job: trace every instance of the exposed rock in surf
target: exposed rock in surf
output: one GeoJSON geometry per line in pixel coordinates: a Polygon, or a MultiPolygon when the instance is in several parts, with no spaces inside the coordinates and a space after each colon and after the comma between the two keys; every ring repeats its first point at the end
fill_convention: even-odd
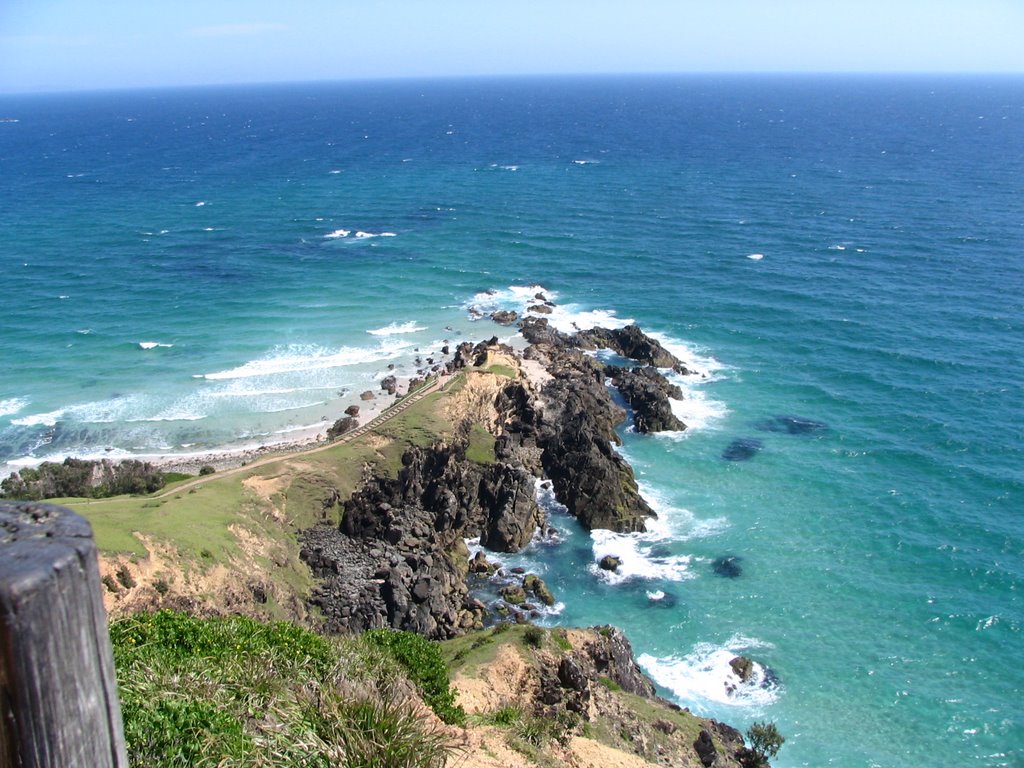
{"type": "Polygon", "coordinates": [[[535,304],[537,305],[532,305],[527,308],[527,311],[540,314],[551,314],[553,311],[553,307],[547,304],[535,304]]]}
{"type": "Polygon", "coordinates": [[[524,577],[522,587],[526,592],[531,593],[538,599],[546,605],[551,606],[555,605],[555,597],[545,582],[539,577],[533,574],[529,574],[524,577]]]}
{"type": "Polygon", "coordinates": [[[519,317],[517,312],[508,310],[501,310],[493,312],[489,317],[495,322],[502,325],[512,325],[517,321],[519,317]]]}
{"type": "Polygon", "coordinates": [[[686,425],[673,414],[669,399],[681,400],[683,396],[680,387],[671,383],[655,367],[637,367],[630,369],[614,366],[607,366],[604,371],[634,412],[634,423],[636,431],[642,433],[686,430],[686,425]]]}
{"type": "Polygon", "coordinates": [[[737,656],[730,660],[729,664],[734,673],[744,683],[748,682],[754,674],[755,668],[753,661],[746,657],[742,656],[737,656]]]}
{"type": "Polygon", "coordinates": [[[762,441],[754,438],[739,438],[730,443],[722,453],[722,458],[728,461],[745,461],[751,459],[762,449],[763,445],[762,441]]]}
{"type": "Polygon", "coordinates": [[[499,590],[499,593],[504,600],[511,605],[516,606],[520,606],[524,604],[527,598],[525,590],[522,586],[514,585],[506,585],[499,590]]]}
{"type": "Polygon", "coordinates": [[[619,567],[621,566],[622,562],[621,558],[611,555],[606,555],[599,559],[598,565],[601,569],[612,572],[616,572],[619,567]]]}
{"type": "Polygon", "coordinates": [[[643,364],[663,368],[672,368],[682,373],[690,373],[679,360],[656,340],[648,336],[634,323],[620,329],[612,329],[598,328],[581,331],[575,335],[579,344],[583,349],[609,349],[624,357],[637,361],[643,364]]]}
{"type": "Polygon", "coordinates": [[[492,575],[499,567],[488,560],[485,554],[482,550],[477,552],[469,562],[468,572],[483,575],[492,575]]]}
{"type": "Polygon", "coordinates": [[[738,578],[742,573],[742,568],[739,563],[743,559],[737,556],[729,555],[716,558],[712,563],[712,569],[715,574],[727,578],[738,578]]]}
{"type": "Polygon", "coordinates": [[[394,395],[397,390],[397,378],[393,375],[389,375],[380,381],[380,388],[385,391],[390,395],[394,395]]]}

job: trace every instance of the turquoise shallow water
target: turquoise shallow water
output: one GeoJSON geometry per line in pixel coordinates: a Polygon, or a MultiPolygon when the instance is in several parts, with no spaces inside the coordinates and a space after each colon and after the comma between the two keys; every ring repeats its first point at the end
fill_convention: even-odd
{"type": "Polygon", "coordinates": [[[686,381],[685,436],[624,436],[624,448],[662,520],[643,538],[585,535],[555,513],[562,540],[520,556],[545,571],[563,604],[555,623],[615,622],[626,629],[648,671],[680,703],[739,725],[773,718],[787,738],[779,766],[1023,765],[1024,526],[1022,522],[1024,209],[1024,82],[1018,79],[621,78],[613,79],[378,83],[2,98],[0,132],[0,263],[6,292],[0,346],[0,457],[9,467],[46,457],[193,450],[276,439],[336,415],[393,364],[405,372],[444,339],[503,332],[467,313],[469,305],[522,306],[538,284],[557,295],[563,323],[633,318],[675,346],[709,377],[686,381]],[[728,658],[744,651],[770,671],[771,686],[726,693],[728,658]],[[611,584],[591,566],[604,551],[622,555],[630,577],[611,584]],[[802,435],[769,430],[777,416],[799,416],[828,426],[802,435]],[[749,461],[724,461],[721,454],[736,438],[762,441],[749,461]],[[723,555],[739,558],[738,578],[716,576],[711,563],[723,555]]]}

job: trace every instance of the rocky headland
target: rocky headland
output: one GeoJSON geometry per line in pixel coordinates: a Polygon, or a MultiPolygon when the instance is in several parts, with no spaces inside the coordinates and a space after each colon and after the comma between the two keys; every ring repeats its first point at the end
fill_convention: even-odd
{"type": "Polygon", "coordinates": [[[395,475],[366,473],[353,494],[344,502],[339,526],[317,526],[302,533],[302,557],[321,581],[311,598],[331,631],[352,632],[388,626],[444,640],[493,621],[496,610],[509,617],[530,617],[531,600],[505,597],[504,604],[489,607],[470,594],[470,573],[479,572],[479,561],[471,568],[466,540],[478,539],[484,549],[496,552],[519,552],[547,522],[535,496],[538,481],[551,482],[557,500],[586,528],[638,533],[655,513],[640,495],[631,466],[614,450],[619,441],[616,429],[627,420],[627,410],[618,404],[606,382],[609,378],[631,408],[638,432],[686,428],[671,412],[669,399],[683,397],[679,387],[670,383],[658,368],[686,371],[679,360],[636,327],[565,334],[550,326],[545,318],[527,317],[520,326],[528,345],[520,352],[493,339],[475,345],[465,342],[457,347],[445,373],[463,375],[462,389],[450,395],[455,432],[449,441],[407,447],[395,475]],[[592,352],[602,347],[643,364],[631,369],[605,365],[592,352]],[[484,456],[472,444],[481,431],[489,437],[484,456]]]}

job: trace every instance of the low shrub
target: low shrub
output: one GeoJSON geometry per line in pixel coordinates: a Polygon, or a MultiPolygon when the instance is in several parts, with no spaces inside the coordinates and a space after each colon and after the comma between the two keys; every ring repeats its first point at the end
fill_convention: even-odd
{"type": "Polygon", "coordinates": [[[444,723],[462,725],[465,721],[466,715],[462,707],[455,704],[455,697],[450,687],[447,668],[442,655],[439,644],[414,633],[395,630],[371,630],[363,634],[364,642],[385,650],[404,668],[412,682],[416,684],[425,702],[444,723]]]}

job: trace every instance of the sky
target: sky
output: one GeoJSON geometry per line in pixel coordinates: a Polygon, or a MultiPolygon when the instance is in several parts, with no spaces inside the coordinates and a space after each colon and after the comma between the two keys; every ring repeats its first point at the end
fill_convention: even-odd
{"type": "Polygon", "coordinates": [[[0,93],[348,79],[536,74],[744,72],[887,72],[1024,73],[1024,0],[289,0],[0,0],[0,93]]]}

